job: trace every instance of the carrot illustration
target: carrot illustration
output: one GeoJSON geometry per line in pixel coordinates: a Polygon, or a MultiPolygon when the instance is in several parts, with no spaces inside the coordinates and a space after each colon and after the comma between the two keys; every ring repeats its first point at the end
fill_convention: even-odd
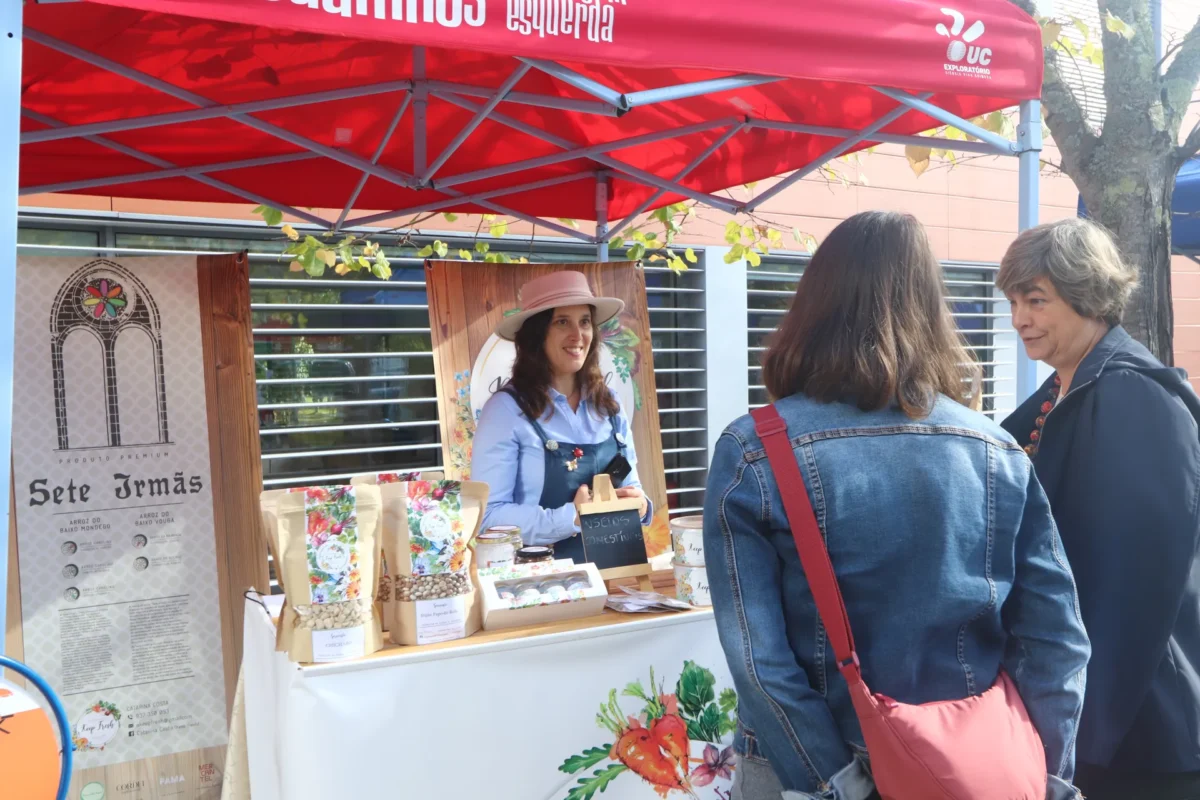
{"type": "Polygon", "coordinates": [[[638,727],[627,730],[613,748],[613,757],[651,784],[665,796],[666,791],[685,788],[677,773],[675,763],[663,754],[652,734],[648,729],[638,727]]]}
{"type": "Polygon", "coordinates": [[[695,797],[688,780],[686,727],[681,741],[673,722],[658,727],[663,718],[655,721],[650,729],[643,726],[641,719],[623,718],[614,689],[610,694],[608,704],[602,705],[596,721],[619,737],[610,752],[610,756],[649,783],[660,796],[665,798],[672,790],[683,791],[695,797]],[[673,752],[680,744],[684,746],[682,767],[673,752]],[[664,740],[655,734],[656,729],[662,731],[670,749],[664,752],[664,740]]]}
{"type": "Polygon", "coordinates": [[[689,771],[690,744],[686,724],[682,718],[673,714],[668,714],[654,721],[651,727],[651,732],[655,740],[667,754],[682,775],[686,777],[689,771]]]}

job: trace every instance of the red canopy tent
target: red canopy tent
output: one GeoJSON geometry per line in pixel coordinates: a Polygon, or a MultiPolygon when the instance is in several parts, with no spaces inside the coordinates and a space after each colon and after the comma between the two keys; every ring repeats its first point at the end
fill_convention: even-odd
{"type": "MultiPolygon", "coordinates": [[[[642,213],[685,198],[728,211],[753,210],[831,158],[880,142],[914,143],[1020,157],[1020,226],[1036,224],[1042,48],[1038,24],[1006,0],[974,0],[947,8],[940,0],[804,2],[673,0],[475,0],[47,0],[0,4],[0,260],[0,284],[10,308],[13,301],[18,152],[21,193],[66,192],[171,200],[261,203],[281,208],[316,225],[352,228],[425,211],[442,210],[595,220],[595,236],[538,218],[539,225],[602,245],[642,213]],[[1017,104],[1022,108],[1017,143],[980,128],[965,119],[1017,104]],[[789,176],[747,202],[713,194],[721,189],[791,172],[789,176]],[[978,139],[944,141],[914,135],[944,123],[978,139]],[[342,207],[339,219],[320,219],[308,207],[342,207]],[[356,218],[354,208],[389,210],[356,218]]],[[[0,329],[0,452],[10,447],[12,315],[0,329]]],[[[1031,363],[1018,367],[1018,396],[1035,385],[1031,363]]]]}

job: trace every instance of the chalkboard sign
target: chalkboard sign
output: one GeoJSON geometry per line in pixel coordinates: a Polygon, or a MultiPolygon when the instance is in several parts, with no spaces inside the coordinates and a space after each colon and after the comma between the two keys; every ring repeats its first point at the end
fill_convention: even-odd
{"type": "Polygon", "coordinates": [[[638,509],[581,515],[582,536],[585,561],[594,563],[601,570],[647,563],[644,538],[638,509]]]}
{"type": "Polygon", "coordinates": [[[579,511],[585,561],[594,563],[605,579],[647,575],[651,570],[648,560],[640,517],[640,501],[636,498],[616,498],[609,475],[601,474],[594,477],[593,502],[580,504],[579,511]]]}

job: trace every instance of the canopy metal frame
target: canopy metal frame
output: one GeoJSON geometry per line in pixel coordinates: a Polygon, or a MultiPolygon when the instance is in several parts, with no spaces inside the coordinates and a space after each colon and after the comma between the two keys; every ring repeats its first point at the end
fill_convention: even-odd
{"type": "MultiPolygon", "coordinates": [[[[1019,158],[1018,220],[1021,231],[1037,224],[1041,138],[1040,102],[1032,100],[1021,102],[1016,141],[1010,141],[930,102],[930,96],[882,86],[873,88],[897,106],[859,131],[743,116],[719,119],[601,144],[582,145],[503,114],[505,105],[520,105],[615,117],[657,104],[783,81],[770,75],[738,75],[629,93],[606,85],[553,61],[514,57],[512,72],[498,88],[427,79],[425,48],[414,47],[413,78],[235,104],[222,104],[41,32],[22,29],[22,2],[0,0],[0,289],[0,452],[11,451],[12,396],[18,195],[90,189],[170,178],[187,178],[254,203],[275,207],[320,228],[364,231],[385,220],[473,205],[596,245],[598,261],[607,261],[609,237],[623,234],[667,195],[680,196],[731,214],[753,212],[810,173],[857,146],[882,143],[907,144],[1019,158]],[[21,107],[22,39],[191,104],[195,109],[74,126],[21,107]],[[690,189],[683,181],[739,134],[756,129],[787,131],[841,139],[835,147],[748,200],[740,201],[690,189]],[[105,135],[218,118],[228,119],[293,145],[298,152],[230,162],[184,167],[115,142],[105,135]],[[332,221],[211,176],[253,166],[302,162],[326,158],[361,172],[361,178],[337,219],[332,221]],[[323,144],[257,117],[262,112],[364,97],[393,97],[398,109],[371,159],[323,144]],[[151,171],[19,188],[17,172],[21,144],[80,138],[152,165],[151,171]],[[561,152],[464,174],[441,174],[450,158],[486,120],[559,148],[561,152]],[[505,196],[571,182],[590,182],[595,191],[597,226],[594,235],[520,212],[502,203],[505,196]],[[720,130],[717,139],[674,176],[664,177],[630,165],[609,154],[622,148],[720,130]],[[445,197],[412,206],[351,218],[358,197],[371,176],[410,190],[429,190],[445,197]],[[432,98],[472,112],[472,118],[440,153],[427,153],[426,113],[432,98]],[[971,135],[976,141],[885,133],[882,129],[912,110],[971,135]],[[617,177],[656,189],[634,212],[610,228],[609,211],[610,182],[617,177]],[[584,161],[581,171],[547,179],[472,192],[471,184],[548,165],[584,161]],[[381,165],[381,158],[401,125],[411,124],[414,174],[381,165]],[[514,87],[532,69],[590,96],[591,100],[515,91],[514,87]],[[20,133],[21,115],[48,126],[43,130],[20,133]]],[[[1036,365],[1018,348],[1017,393],[1020,400],[1036,390],[1036,365]]],[[[0,485],[8,485],[11,467],[9,459],[0,459],[0,485]]],[[[0,575],[7,575],[7,548],[0,548],[0,575]]],[[[8,494],[0,492],[5,521],[10,511],[8,494]]],[[[0,619],[4,619],[4,595],[0,592],[0,619]]]]}

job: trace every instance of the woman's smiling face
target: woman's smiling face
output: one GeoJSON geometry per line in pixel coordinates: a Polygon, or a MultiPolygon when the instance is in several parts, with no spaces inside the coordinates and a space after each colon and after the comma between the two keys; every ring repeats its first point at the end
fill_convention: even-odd
{"type": "Polygon", "coordinates": [[[594,332],[592,321],[593,312],[591,307],[587,305],[559,307],[554,310],[545,340],[545,352],[554,375],[574,375],[582,369],[593,342],[594,332]]]}

